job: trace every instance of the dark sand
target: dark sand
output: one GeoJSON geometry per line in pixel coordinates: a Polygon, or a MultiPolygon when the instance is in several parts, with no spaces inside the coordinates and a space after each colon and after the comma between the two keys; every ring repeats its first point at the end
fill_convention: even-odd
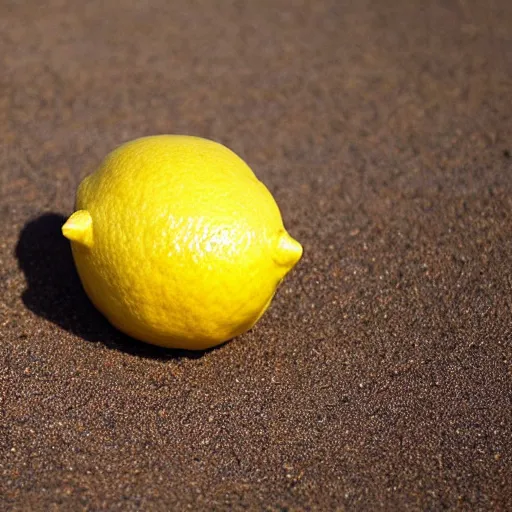
{"type": "Polygon", "coordinates": [[[310,1],[79,1],[19,2],[6,0],[0,5],[0,169],[1,175],[0,510],[229,510],[512,510],[512,2],[456,0],[310,1]],[[154,133],[188,133],[215,139],[238,151],[275,195],[289,231],[305,245],[304,259],[281,287],[270,310],[252,331],[218,349],[202,354],[177,353],[145,346],[114,331],[90,305],[77,280],[67,242],[58,234],[64,218],[72,211],[75,187],[113,147],[131,138],[154,133]]]}

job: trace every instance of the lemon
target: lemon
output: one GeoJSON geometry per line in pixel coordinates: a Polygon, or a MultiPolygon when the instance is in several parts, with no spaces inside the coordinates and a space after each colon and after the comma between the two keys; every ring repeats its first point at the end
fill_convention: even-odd
{"type": "Polygon", "coordinates": [[[302,246],[285,232],[279,209],[269,191],[237,155],[221,144],[197,137],[174,135],[160,135],[137,139],[120,146],[107,156],[96,172],[82,180],[77,192],[76,210],[62,227],[63,234],[71,241],[74,260],[85,291],[98,309],[120,330],[135,338],[152,344],[176,348],[203,349],[220,344],[250,329],[267,309],[280,282],[302,256],[302,246]]]}

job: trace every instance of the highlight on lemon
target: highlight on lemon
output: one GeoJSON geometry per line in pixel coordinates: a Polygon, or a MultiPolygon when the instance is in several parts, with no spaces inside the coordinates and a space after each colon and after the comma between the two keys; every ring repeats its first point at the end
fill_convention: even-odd
{"type": "Polygon", "coordinates": [[[63,235],[71,241],[73,256],[84,289],[94,304],[118,329],[139,340],[160,346],[200,350],[220,344],[250,329],[267,309],[280,282],[302,257],[302,246],[285,231],[278,206],[269,191],[237,155],[221,144],[197,137],[174,135],[160,135],[137,139],[120,146],[107,156],[95,172],[83,180],[77,191],[76,210],[62,227],[63,235]]]}

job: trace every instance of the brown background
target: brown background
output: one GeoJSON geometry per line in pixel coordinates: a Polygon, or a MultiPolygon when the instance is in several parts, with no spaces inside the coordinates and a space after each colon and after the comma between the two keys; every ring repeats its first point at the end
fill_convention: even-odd
{"type": "Polygon", "coordinates": [[[5,510],[262,510],[512,510],[512,158],[512,4],[511,0],[194,1],[3,1],[0,5],[1,284],[0,297],[0,509],[5,510]],[[289,231],[305,245],[304,259],[281,287],[272,307],[253,331],[205,355],[169,352],[142,345],[116,332],[94,311],[81,291],[60,226],[72,209],[75,188],[109,150],[128,139],[154,133],[189,133],[219,140],[241,155],[275,195],[289,231]]]}

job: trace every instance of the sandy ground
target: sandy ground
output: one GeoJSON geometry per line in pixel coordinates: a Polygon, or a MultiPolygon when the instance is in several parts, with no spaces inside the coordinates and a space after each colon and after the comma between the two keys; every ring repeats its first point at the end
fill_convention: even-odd
{"type": "Polygon", "coordinates": [[[509,0],[255,1],[79,1],[15,2],[0,3],[0,336],[0,510],[394,510],[512,510],[512,4],[509,0]],[[120,335],[91,307],[78,282],[67,243],[60,235],[60,226],[73,207],[75,187],[109,151],[128,139],[155,133],[188,133],[219,140],[241,155],[275,195],[290,233],[304,244],[305,258],[283,284],[270,310],[252,331],[215,350],[198,354],[159,350],[120,335]]]}

